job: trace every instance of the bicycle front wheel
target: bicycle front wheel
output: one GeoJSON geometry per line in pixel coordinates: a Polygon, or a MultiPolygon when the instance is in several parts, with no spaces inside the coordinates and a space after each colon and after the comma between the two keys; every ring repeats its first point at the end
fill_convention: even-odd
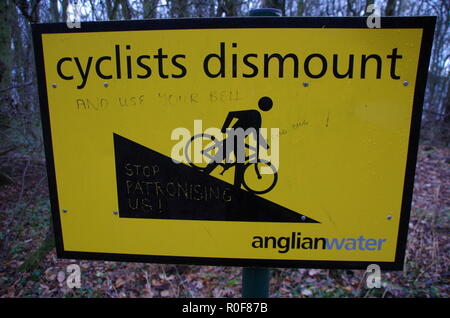
{"type": "Polygon", "coordinates": [[[244,169],[243,182],[244,188],[248,191],[255,194],[264,194],[272,190],[275,186],[277,182],[278,178],[278,174],[276,168],[269,161],[259,159],[257,163],[247,163],[244,169]],[[268,167],[269,173],[261,173],[263,167],[268,167]]]}

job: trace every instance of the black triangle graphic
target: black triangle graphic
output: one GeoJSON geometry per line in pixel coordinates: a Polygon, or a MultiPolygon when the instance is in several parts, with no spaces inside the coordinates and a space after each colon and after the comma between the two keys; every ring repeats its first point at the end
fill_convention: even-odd
{"type": "Polygon", "coordinates": [[[117,134],[113,134],[114,138],[117,188],[120,217],[137,218],[230,221],[272,222],[319,223],[317,221],[272,202],[242,189],[237,189],[228,183],[181,163],[174,163],[171,158],[150,149],[117,134]]]}

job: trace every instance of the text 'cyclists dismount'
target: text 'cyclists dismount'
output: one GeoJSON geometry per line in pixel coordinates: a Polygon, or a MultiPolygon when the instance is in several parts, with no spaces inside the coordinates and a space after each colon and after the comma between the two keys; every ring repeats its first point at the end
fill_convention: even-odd
{"type": "Polygon", "coordinates": [[[431,17],[381,18],[381,28],[368,28],[365,18],[253,18],[238,18],[92,22],[81,23],[79,28],[71,29],[65,24],[33,24],[33,32],[52,209],[58,256],[66,258],[219,265],[336,268],[365,268],[373,262],[387,269],[401,269],[404,258],[418,144],[420,122],[435,19],[431,17]]]}

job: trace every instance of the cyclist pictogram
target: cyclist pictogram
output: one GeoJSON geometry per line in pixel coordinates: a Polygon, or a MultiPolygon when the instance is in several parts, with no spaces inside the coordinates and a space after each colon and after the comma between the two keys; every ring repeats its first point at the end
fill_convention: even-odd
{"type": "MultiPolygon", "coordinates": [[[[277,168],[270,161],[260,158],[260,146],[269,149],[267,142],[261,132],[262,119],[259,110],[251,110],[235,111],[229,112],[220,131],[228,136],[222,140],[212,135],[203,133],[195,135],[186,143],[184,152],[187,162],[192,166],[204,173],[211,174],[214,169],[219,166],[223,168],[220,174],[222,175],[229,169],[233,167],[235,169],[234,178],[234,186],[238,188],[242,186],[248,191],[257,194],[263,194],[272,190],[276,185],[278,178],[277,168]],[[200,161],[192,160],[195,156],[196,148],[201,152],[200,161]],[[245,141],[252,136],[256,141],[255,147],[245,141]],[[261,173],[264,167],[269,173],[261,173]],[[201,145],[199,148],[192,145],[197,143],[201,145]],[[232,122],[237,119],[232,127],[229,127],[232,122]]],[[[259,99],[258,106],[261,111],[269,111],[273,105],[273,100],[269,97],[263,97],[259,99]]]]}

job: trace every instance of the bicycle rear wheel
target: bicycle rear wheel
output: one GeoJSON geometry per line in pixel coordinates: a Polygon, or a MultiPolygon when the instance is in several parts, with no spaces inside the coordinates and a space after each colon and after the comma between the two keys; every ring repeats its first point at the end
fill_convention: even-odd
{"type": "Polygon", "coordinates": [[[194,136],[187,142],[184,150],[184,154],[187,161],[190,165],[200,170],[204,169],[210,164],[215,162],[215,156],[219,155],[220,147],[220,142],[214,136],[207,134],[199,134],[194,136]]]}

